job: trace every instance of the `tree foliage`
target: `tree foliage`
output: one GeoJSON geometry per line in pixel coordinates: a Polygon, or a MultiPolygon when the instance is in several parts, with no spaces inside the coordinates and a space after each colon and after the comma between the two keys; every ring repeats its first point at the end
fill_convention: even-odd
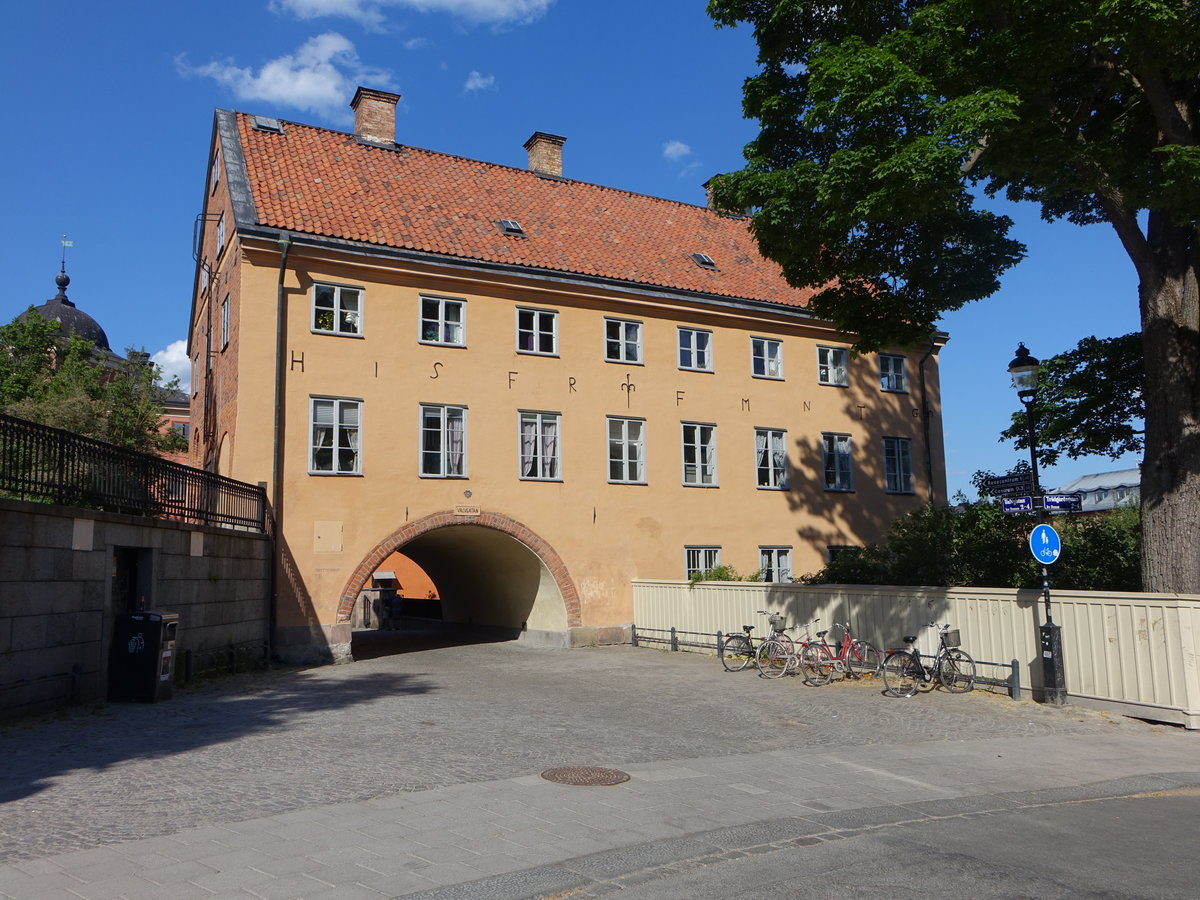
{"type": "Polygon", "coordinates": [[[917,343],[932,332],[940,315],[995,292],[1001,275],[1024,254],[1008,233],[1012,222],[977,206],[979,193],[1038,203],[1044,218],[1082,224],[1106,222],[1113,228],[1139,276],[1142,358],[1150,361],[1141,384],[1145,407],[1145,462],[1142,486],[1146,584],[1150,590],[1200,592],[1200,546],[1192,539],[1200,520],[1200,2],[1181,0],[710,0],[709,13],[720,26],[752,25],[762,69],[744,83],[744,112],[761,122],[760,134],[746,149],[746,167],[715,180],[714,201],[723,209],[753,211],[752,228],[764,254],[780,263],[790,284],[815,290],[810,308],[855,338],[858,350],[917,343]]]}
{"type": "MultiPolygon", "coordinates": [[[[1028,536],[1035,522],[1028,516],[1004,514],[996,503],[984,502],[952,508],[925,506],[897,520],[882,543],[839,555],[824,569],[798,579],[804,583],[883,584],[943,587],[967,586],[980,587],[1038,588],[1041,584],[1041,569],[1029,551],[1028,536]]],[[[1063,538],[1063,555],[1050,572],[1052,584],[1060,589],[1124,591],[1140,591],[1140,515],[1134,506],[1099,514],[1058,516],[1053,523],[1063,538]]]]}
{"type": "Polygon", "coordinates": [[[186,450],[186,442],[172,431],[163,431],[162,403],[165,392],[177,390],[177,380],[163,385],[158,367],[127,350],[127,359],[108,366],[98,357],[93,344],[74,334],[65,339],[59,332],[59,324],[38,314],[31,308],[27,314],[0,328],[0,412],[132,449],[149,452],[178,452],[186,450]]]}
{"type": "MultiPolygon", "coordinates": [[[[1143,420],[1145,414],[1142,387],[1143,375],[1141,337],[1137,332],[1113,338],[1084,337],[1076,347],[1042,363],[1033,411],[1037,432],[1039,465],[1054,466],[1062,454],[1072,459],[1100,454],[1116,459],[1127,452],[1140,452],[1143,447],[1143,420]]],[[[1025,411],[1013,415],[1012,425],[1000,434],[1001,440],[1015,440],[1017,448],[1028,449],[1029,422],[1025,411]]]]}

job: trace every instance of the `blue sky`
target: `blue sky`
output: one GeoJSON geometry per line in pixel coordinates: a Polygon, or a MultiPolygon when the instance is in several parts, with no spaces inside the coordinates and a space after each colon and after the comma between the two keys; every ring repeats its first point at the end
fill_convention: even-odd
{"type": "MultiPolygon", "coordinates": [[[[0,249],[11,284],[0,307],[3,322],[54,295],[63,233],[73,242],[67,257],[71,299],[103,325],[114,349],[145,348],[167,369],[186,377],[182,359],[194,266],[191,250],[193,222],[200,211],[213,109],[230,108],[340,129],[350,127],[349,101],[358,83],[399,92],[398,141],[435,150],[524,168],[523,141],[537,129],[566,136],[563,173],[569,177],[691,203],[704,203],[701,184],[713,174],[737,168],[756,127],[741,116],[741,82],[755,70],[755,47],[748,29],[715,29],[701,0],[256,0],[163,3],[67,0],[52,4],[11,4],[3,14],[9,44],[0,60],[0,77],[7,86],[9,125],[0,149],[6,180],[0,249]]],[[[1006,470],[1023,456],[997,439],[1018,404],[1004,369],[1021,340],[1040,358],[1070,348],[1084,335],[1111,336],[1137,329],[1136,277],[1111,229],[1042,223],[1032,206],[1009,208],[1030,256],[1007,275],[999,294],[948,316],[943,324],[952,339],[941,355],[949,491],[968,490],[975,469],[1006,470]]],[[[1045,484],[1137,464],[1130,458],[1070,461],[1045,474],[1045,484]]]]}

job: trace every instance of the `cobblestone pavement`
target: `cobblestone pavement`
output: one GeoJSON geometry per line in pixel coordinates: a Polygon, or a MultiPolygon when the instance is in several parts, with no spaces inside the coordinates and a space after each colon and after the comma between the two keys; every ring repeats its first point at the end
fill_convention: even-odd
{"type": "Polygon", "coordinates": [[[767,681],[750,672],[727,673],[712,656],[620,647],[564,651],[530,649],[517,643],[491,643],[402,653],[342,666],[239,676],[201,686],[156,705],[119,705],[0,730],[1,860],[16,859],[169,833],[191,826],[241,820],[325,804],[524,775],[563,765],[630,766],[639,763],[795,748],[800,750],[954,738],[1129,732],[1153,736],[1176,730],[1078,709],[1054,710],[981,692],[957,697],[937,690],[905,701],[884,697],[879,685],[849,683],[810,688],[794,677],[767,681]]]}
{"type": "Polygon", "coordinates": [[[764,681],[751,672],[726,673],[713,656],[621,647],[556,652],[508,642],[424,649],[340,666],[236,676],[187,690],[165,703],[77,711],[0,728],[0,896],[168,896],[248,896],[325,896],[395,896],[646,841],[674,838],[721,825],[946,797],[987,795],[1019,787],[1056,788],[1127,776],[1199,770],[1197,734],[1077,708],[1053,709],[979,692],[961,696],[935,691],[905,700],[884,697],[879,684],[845,682],[812,689],[795,678],[764,681]],[[553,786],[537,777],[546,768],[577,765],[608,766],[632,772],[636,779],[618,789],[553,786]],[[262,892],[252,885],[307,866],[303,887],[281,880],[262,892]],[[134,884],[92,882],[111,867],[134,884]],[[56,878],[68,876],[73,893],[55,893],[56,878]]]}

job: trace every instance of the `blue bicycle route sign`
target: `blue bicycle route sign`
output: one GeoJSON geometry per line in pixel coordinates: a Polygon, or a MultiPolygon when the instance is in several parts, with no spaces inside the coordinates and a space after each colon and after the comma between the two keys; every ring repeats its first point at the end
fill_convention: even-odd
{"type": "Polygon", "coordinates": [[[1029,543],[1032,554],[1039,563],[1046,565],[1056,562],[1061,552],[1061,540],[1059,535],[1053,527],[1043,524],[1035,527],[1029,537],[1029,543]]]}

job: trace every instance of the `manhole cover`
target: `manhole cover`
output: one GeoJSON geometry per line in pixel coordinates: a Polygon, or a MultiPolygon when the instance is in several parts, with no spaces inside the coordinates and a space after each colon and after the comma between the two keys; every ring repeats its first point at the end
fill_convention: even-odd
{"type": "Polygon", "coordinates": [[[615,769],[591,766],[570,766],[550,769],[541,772],[541,777],[552,782],[563,784],[581,786],[608,786],[620,784],[629,780],[630,776],[626,773],[615,769]]]}

